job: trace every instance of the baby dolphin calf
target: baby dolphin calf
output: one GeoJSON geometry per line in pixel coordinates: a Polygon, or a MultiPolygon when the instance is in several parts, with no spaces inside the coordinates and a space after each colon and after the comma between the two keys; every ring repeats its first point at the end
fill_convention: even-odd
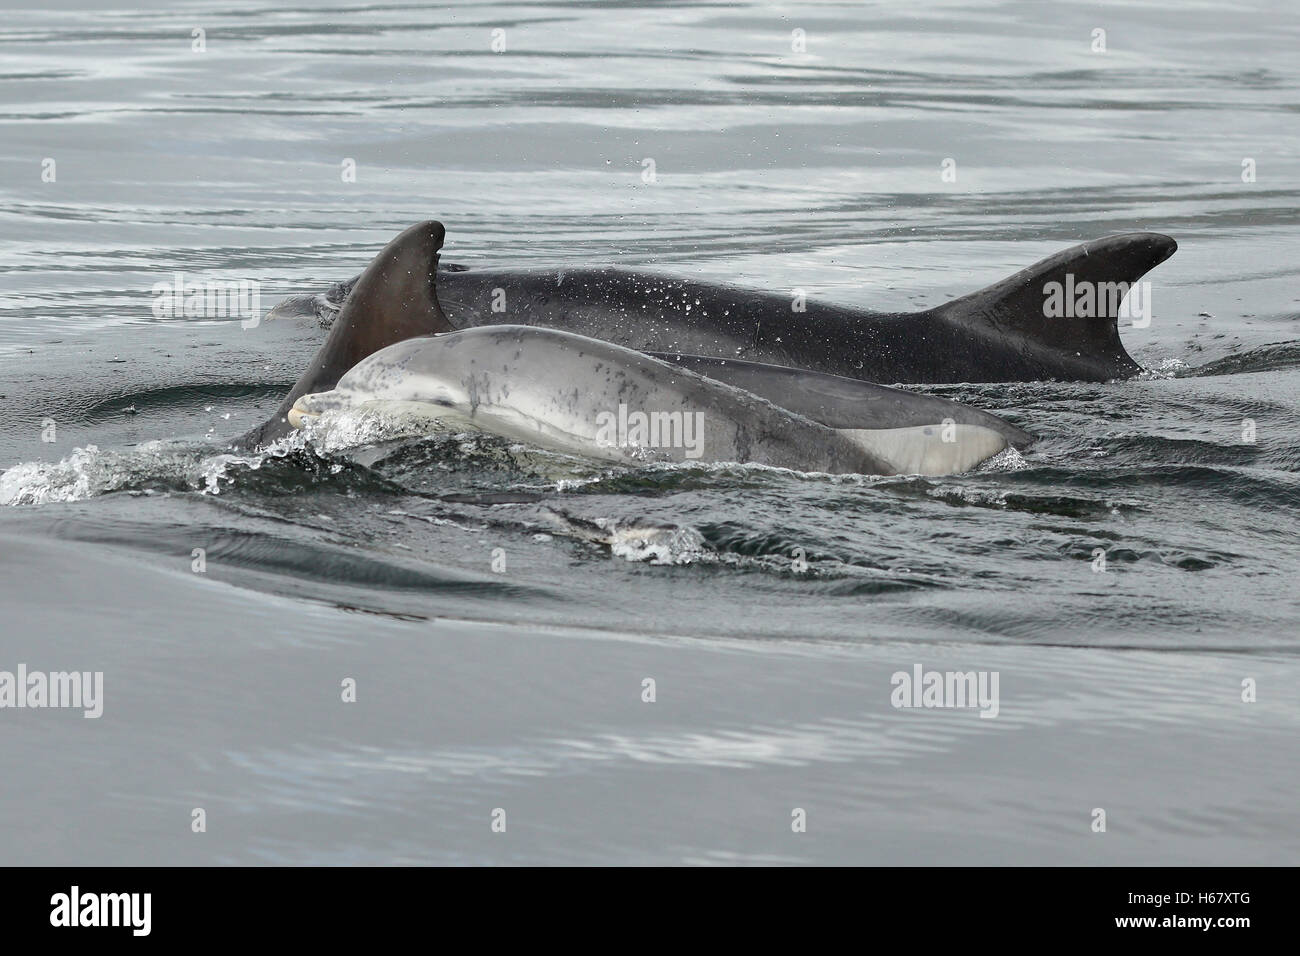
{"type": "Polygon", "coordinates": [[[374,408],[428,417],[444,427],[464,427],[583,457],[629,464],[648,462],[749,462],[808,472],[939,475],[966,470],[1008,447],[1007,437],[990,428],[950,421],[899,428],[832,428],[775,405],[754,394],[628,348],[549,328],[502,325],[479,327],[396,342],[363,359],[343,375],[332,390],[299,396],[286,416],[295,428],[332,410],[374,408]]]}

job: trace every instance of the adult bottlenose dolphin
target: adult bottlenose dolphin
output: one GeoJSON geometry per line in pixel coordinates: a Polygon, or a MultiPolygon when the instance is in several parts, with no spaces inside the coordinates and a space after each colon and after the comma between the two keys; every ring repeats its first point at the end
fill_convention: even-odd
{"type": "MultiPolygon", "coordinates": [[[[989,287],[931,309],[910,313],[882,313],[808,300],[798,312],[791,296],[614,267],[522,270],[444,265],[437,271],[437,301],[445,321],[454,329],[490,324],[520,324],[559,328],[647,352],[695,354],[815,370],[884,384],[1066,380],[1101,381],[1132,376],[1141,370],[1124,349],[1117,327],[1121,294],[1178,248],[1174,239],[1156,233],[1129,233],[1080,244],[1049,257],[989,287]],[[1055,317],[1046,306],[1053,288],[1089,290],[1091,316],[1055,317]]],[[[323,294],[292,297],[271,310],[269,316],[314,314],[329,323],[359,280],[337,283],[323,294]]]]}
{"type": "MultiPolygon", "coordinates": [[[[330,390],[346,372],[371,353],[407,338],[451,331],[454,327],[440,307],[441,293],[436,284],[458,273],[438,268],[438,253],[445,234],[441,223],[429,221],[408,228],[385,247],[349,289],[324,343],[268,421],[235,441],[239,447],[258,447],[290,432],[287,413],[301,394],[330,390]]],[[[993,416],[946,401],[830,375],[743,361],[725,356],[696,356],[678,352],[670,356],[674,362],[751,392],[785,409],[802,414],[832,428],[865,430],[925,426],[951,419],[956,423],[992,428],[1019,447],[1031,440],[1026,433],[993,416]]]]}
{"type": "Polygon", "coordinates": [[[804,471],[834,473],[943,475],[966,470],[1008,447],[1005,436],[979,425],[934,422],[922,427],[835,430],[765,401],[751,393],[662,360],[614,344],[550,328],[488,326],[401,341],[372,354],[345,373],[333,389],[299,396],[286,417],[298,428],[328,412],[366,408],[428,419],[431,430],[473,429],[580,456],[626,464],[654,462],[749,462],[804,471]]]}

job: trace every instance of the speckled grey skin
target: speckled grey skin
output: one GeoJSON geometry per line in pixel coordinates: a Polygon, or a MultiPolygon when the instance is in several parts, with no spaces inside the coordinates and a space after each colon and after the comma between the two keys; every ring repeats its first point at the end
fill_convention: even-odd
{"type": "Polygon", "coordinates": [[[943,438],[938,422],[922,427],[875,430],[836,430],[775,405],[751,393],[630,349],[571,333],[523,326],[489,326],[399,342],[373,354],[344,375],[333,390],[299,396],[287,417],[297,427],[327,412],[368,407],[396,410],[470,428],[577,455],[623,463],[664,462],[750,462],[811,472],[881,474],[913,473],[942,474],[964,470],[1007,447],[1007,438],[989,428],[953,423],[943,438]],[[635,425],[638,415],[649,429],[639,433],[635,425]]]}
{"type": "Polygon", "coordinates": [[[322,412],[374,403],[419,405],[482,430],[566,452],[630,463],[649,461],[752,462],[808,472],[888,474],[889,466],[834,430],[780,408],[749,393],[613,344],[554,330],[515,326],[487,326],[448,334],[405,340],[373,354],[344,375],[332,391],[301,396],[289,418],[295,424],[322,412]],[[630,413],[695,415],[701,424],[699,450],[672,442],[637,447],[603,443],[599,436],[603,415],[618,416],[621,405],[630,413]]]}
{"type": "Polygon", "coordinates": [[[1026,448],[1034,442],[1034,436],[1001,418],[988,412],[949,400],[916,392],[808,370],[699,355],[646,353],[705,376],[753,393],[782,407],[834,429],[895,429],[927,425],[948,420],[990,429],[1004,436],[1015,448],[1026,448]]]}

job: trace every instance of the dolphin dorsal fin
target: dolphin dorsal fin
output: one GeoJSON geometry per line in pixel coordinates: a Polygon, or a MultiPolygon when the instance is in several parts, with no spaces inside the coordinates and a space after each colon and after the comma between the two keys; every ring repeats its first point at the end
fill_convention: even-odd
{"type": "MultiPolygon", "coordinates": [[[[1147,272],[1171,256],[1177,248],[1175,240],[1157,233],[1129,233],[1080,244],[1047,258],[999,282],[933,310],[933,316],[973,330],[984,330],[1000,339],[1019,337],[1031,362],[1036,352],[1054,367],[1077,365],[1082,379],[1100,380],[1131,376],[1141,369],[1126,352],[1118,334],[1117,309],[1121,295],[1114,295],[1121,282],[1131,287],[1147,272]],[[1062,304],[1066,303],[1068,291],[1093,288],[1092,313],[1078,316],[1072,305],[1063,314],[1053,309],[1048,297],[1056,290],[1054,284],[1059,284],[1062,304]]],[[[1043,378],[1061,377],[1057,374],[1043,374],[1043,378]]]]}
{"type": "Polygon", "coordinates": [[[364,358],[398,341],[453,330],[436,299],[436,277],[439,254],[446,234],[442,223],[430,219],[406,229],[379,252],[352,286],[325,341],[269,421],[236,440],[238,447],[258,447],[291,431],[286,415],[300,395],[332,389],[342,375],[364,358]]]}

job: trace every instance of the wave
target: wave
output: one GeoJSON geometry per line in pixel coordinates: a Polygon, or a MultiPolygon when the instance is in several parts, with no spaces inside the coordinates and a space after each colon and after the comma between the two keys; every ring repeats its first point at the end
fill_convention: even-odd
{"type": "Polygon", "coordinates": [[[1203,377],[1293,369],[1300,368],[1300,341],[1291,341],[1258,347],[1239,354],[1224,357],[1199,366],[1181,369],[1177,373],[1177,377],[1203,377]]]}

